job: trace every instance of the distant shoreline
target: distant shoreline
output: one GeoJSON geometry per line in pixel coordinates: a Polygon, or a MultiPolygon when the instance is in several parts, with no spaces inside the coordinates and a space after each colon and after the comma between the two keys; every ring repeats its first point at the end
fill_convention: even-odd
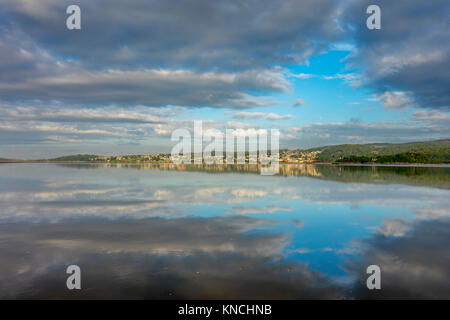
{"type": "MultiPolygon", "coordinates": [[[[395,144],[389,143],[355,144],[345,144],[324,146],[307,149],[279,149],[279,155],[280,163],[285,164],[321,164],[344,165],[362,165],[366,166],[387,165],[414,165],[418,166],[445,165],[450,164],[450,138],[430,141],[412,142],[395,144]]],[[[0,163],[20,163],[24,162],[31,163],[35,162],[90,163],[172,163],[170,153],[149,153],[147,154],[136,154],[103,156],[94,154],[75,154],[62,156],[55,158],[40,159],[32,160],[4,158],[0,156],[0,163]]],[[[251,154],[246,152],[245,156],[248,160],[251,154]]],[[[236,160],[236,151],[234,157],[236,160]]],[[[195,157],[200,156],[194,154],[195,157]]]]}
{"type": "MultiPolygon", "coordinates": [[[[353,166],[376,167],[450,167],[450,163],[347,163],[325,162],[309,162],[305,163],[293,162],[279,162],[280,165],[321,165],[344,166],[353,166]]],[[[40,160],[0,160],[0,164],[15,163],[48,163],[71,164],[136,164],[140,165],[151,164],[175,164],[172,162],[166,162],[148,161],[144,162],[128,161],[111,161],[107,162],[103,161],[62,161],[40,160]]],[[[250,165],[246,163],[240,165],[250,165]]],[[[186,165],[195,165],[193,163],[186,165]]],[[[229,164],[232,165],[238,165],[236,164],[229,164]]],[[[229,165],[224,163],[223,165],[229,165]]],[[[219,165],[217,164],[211,164],[214,165],[219,165]]]]}

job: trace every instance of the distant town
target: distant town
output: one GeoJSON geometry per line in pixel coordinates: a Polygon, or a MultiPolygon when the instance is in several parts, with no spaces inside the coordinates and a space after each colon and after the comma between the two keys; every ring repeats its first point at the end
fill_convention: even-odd
{"type": "MultiPolygon", "coordinates": [[[[104,156],[92,155],[76,155],[61,157],[53,159],[49,159],[49,161],[70,161],[103,162],[124,162],[147,163],[171,163],[173,162],[171,154],[161,153],[153,153],[155,154],[139,155],[104,156]]],[[[279,161],[289,163],[311,163],[316,162],[320,151],[314,151],[310,152],[297,150],[280,150],[279,161]]],[[[212,161],[217,158],[215,155],[208,157],[199,155],[192,155],[192,162],[194,159],[201,159],[205,162],[212,161]]],[[[246,163],[250,162],[251,155],[246,151],[244,158],[246,163]]],[[[228,163],[224,153],[223,158],[217,157],[219,162],[228,163]]],[[[257,163],[261,163],[261,158],[259,156],[255,159],[257,163]]],[[[236,162],[238,158],[236,153],[233,160],[236,162]]],[[[266,160],[270,160],[270,156],[266,156],[266,160]]]]}

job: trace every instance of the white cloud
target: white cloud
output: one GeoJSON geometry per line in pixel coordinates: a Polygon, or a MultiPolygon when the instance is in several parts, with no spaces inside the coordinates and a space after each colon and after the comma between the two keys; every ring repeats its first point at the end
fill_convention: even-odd
{"type": "Polygon", "coordinates": [[[399,237],[404,236],[406,232],[410,230],[411,226],[411,222],[406,220],[394,219],[388,219],[390,220],[385,220],[383,221],[381,226],[380,227],[376,227],[377,232],[381,233],[382,234],[386,237],[399,237]]]}
{"type": "Polygon", "coordinates": [[[391,92],[387,91],[377,97],[376,100],[381,101],[381,102],[385,108],[396,109],[412,108],[417,106],[412,98],[408,93],[400,91],[395,91],[391,92]]]}
{"type": "Polygon", "coordinates": [[[280,211],[288,211],[288,212],[292,211],[292,208],[288,207],[280,206],[263,206],[259,207],[255,206],[240,206],[238,207],[233,207],[233,213],[242,215],[251,214],[255,214],[274,213],[280,211]]]}
{"type": "Polygon", "coordinates": [[[301,79],[309,79],[315,77],[315,75],[314,74],[298,73],[299,74],[292,73],[288,73],[289,77],[291,77],[301,79]]]}
{"type": "Polygon", "coordinates": [[[238,119],[247,119],[245,120],[252,119],[261,119],[274,121],[277,120],[284,120],[291,119],[294,117],[291,115],[280,115],[273,113],[253,112],[238,112],[233,115],[233,118],[238,119]]]}

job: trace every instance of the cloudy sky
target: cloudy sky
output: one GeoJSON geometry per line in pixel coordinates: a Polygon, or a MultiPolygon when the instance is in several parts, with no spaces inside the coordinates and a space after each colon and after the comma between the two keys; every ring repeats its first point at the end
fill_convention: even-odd
{"type": "Polygon", "coordinates": [[[450,76],[447,70],[450,63],[450,3],[446,1],[287,0],[283,1],[253,0],[210,1],[206,0],[163,1],[133,0],[124,1],[106,0],[88,1],[64,0],[0,0],[0,157],[43,158],[76,153],[108,154],[169,152],[171,148],[170,135],[175,128],[192,128],[192,120],[204,120],[204,128],[280,128],[280,147],[299,148],[341,143],[400,142],[450,138],[450,76]],[[66,7],[75,3],[81,7],[81,30],[67,30],[66,25],[66,7]],[[368,30],[366,9],[372,3],[381,7],[381,30],[368,30]]]}

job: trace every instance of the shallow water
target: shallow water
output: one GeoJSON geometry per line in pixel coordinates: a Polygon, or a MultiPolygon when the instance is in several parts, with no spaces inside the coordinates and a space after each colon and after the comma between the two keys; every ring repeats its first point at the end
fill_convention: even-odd
{"type": "Polygon", "coordinates": [[[126,298],[171,299],[183,298],[288,299],[321,298],[330,299],[389,298],[450,298],[450,168],[424,167],[297,165],[281,165],[279,175],[261,177],[256,166],[195,166],[112,164],[0,164],[0,298],[126,298]],[[82,290],[68,290],[66,286],[66,267],[72,264],[80,266],[82,274],[82,290]],[[382,290],[368,290],[366,286],[366,267],[373,264],[381,266],[382,290]]]}

